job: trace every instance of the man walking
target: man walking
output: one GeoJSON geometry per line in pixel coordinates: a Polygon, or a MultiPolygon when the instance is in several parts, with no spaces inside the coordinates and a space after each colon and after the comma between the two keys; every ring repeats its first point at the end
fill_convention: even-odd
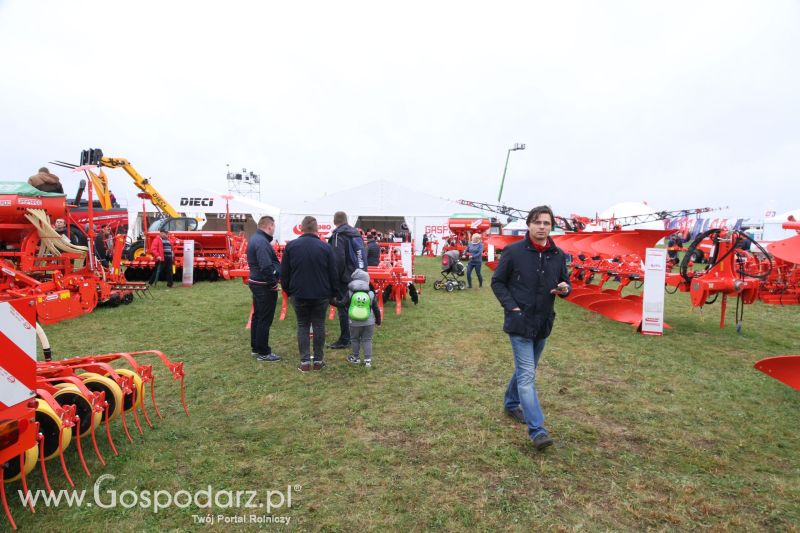
{"type": "Polygon", "coordinates": [[[280,357],[272,351],[269,342],[269,335],[275,312],[278,293],[278,282],[280,278],[280,265],[271,244],[275,228],[275,222],[272,216],[264,216],[259,219],[256,232],[249,239],[247,249],[247,259],[249,267],[249,280],[248,285],[252,293],[253,312],[251,322],[251,345],[252,353],[258,362],[275,362],[280,361],[280,357]]]}
{"type": "Polygon", "coordinates": [[[505,394],[504,405],[506,413],[519,422],[527,425],[529,435],[537,450],[542,450],[554,443],[544,426],[544,417],[535,387],[536,368],[555,319],[554,304],[555,294],[564,297],[571,291],[564,252],[556,247],[549,235],[555,224],[553,213],[548,206],[534,207],[529,213],[526,222],[528,229],[525,239],[506,247],[501,255],[499,264],[492,278],[491,286],[505,313],[503,329],[509,336],[514,357],[515,370],[510,380],[505,394]]]}
{"type": "MultiPolygon", "coordinates": [[[[358,231],[348,224],[347,215],[342,211],[338,211],[334,214],[333,221],[335,227],[328,241],[333,251],[337,278],[335,287],[336,297],[339,302],[344,302],[347,291],[347,286],[351,279],[352,272],[357,269],[367,270],[366,255],[363,241],[358,231]]],[[[337,306],[340,325],[340,335],[338,340],[327,347],[333,349],[350,348],[350,340],[348,306],[345,302],[337,306]]]]}
{"type": "Polygon", "coordinates": [[[296,239],[288,242],[284,250],[282,262],[283,287],[289,296],[297,317],[297,335],[300,360],[299,370],[304,373],[312,369],[321,370],[324,366],[325,328],[326,313],[336,290],[338,279],[335,267],[335,262],[331,247],[318,237],[318,223],[314,217],[306,216],[301,223],[302,235],[296,239]],[[313,368],[311,361],[310,330],[313,325],[313,368]]]}

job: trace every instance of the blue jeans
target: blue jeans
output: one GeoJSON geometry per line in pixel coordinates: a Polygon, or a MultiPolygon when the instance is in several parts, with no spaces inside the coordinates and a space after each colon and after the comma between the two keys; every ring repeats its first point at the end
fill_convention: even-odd
{"type": "Polygon", "coordinates": [[[482,263],[476,263],[468,262],[467,267],[466,274],[468,287],[471,288],[472,286],[472,279],[471,275],[473,270],[474,270],[477,276],[480,288],[483,282],[481,270],[482,263]]]}
{"type": "Polygon", "coordinates": [[[545,346],[546,339],[532,339],[515,335],[509,335],[514,357],[515,371],[510,380],[505,395],[504,404],[506,410],[513,410],[521,406],[528,429],[528,433],[531,438],[542,432],[547,433],[544,427],[544,416],[538,398],[535,386],[536,369],[541,355],[545,346]]]}

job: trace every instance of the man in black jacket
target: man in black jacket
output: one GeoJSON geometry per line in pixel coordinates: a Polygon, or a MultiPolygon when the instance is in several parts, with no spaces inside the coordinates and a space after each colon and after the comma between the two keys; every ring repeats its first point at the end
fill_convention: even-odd
{"type": "Polygon", "coordinates": [[[274,219],[270,216],[264,216],[259,220],[257,230],[249,239],[246,253],[249,267],[249,280],[248,285],[252,293],[253,313],[251,321],[251,349],[257,360],[261,362],[275,362],[280,361],[280,357],[272,351],[269,342],[269,335],[275,312],[278,293],[278,282],[280,278],[280,264],[271,244],[275,227],[274,219]]]}
{"type": "Polygon", "coordinates": [[[304,372],[311,370],[310,339],[310,329],[313,325],[314,340],[313,345],[314,356],[313,370],[321,370],[324,366],[325,326],[325,316],[331,301],[336,293],[337,275],[334,256],[330,246],[318,238],[318,224],[314,217],[306,216],[301,223],[302,236],[286,244],[282,260],[283,287],[291,299],[297,318],[297,334],[300,357],[299,371],[304,372]]]}
{"type": "Polygon", "coordinates": [[[380,262],[380,246],[377,241],[377,233],[373,230],[368,234],[367,243],[367,266],[379,266],[380,262]]]}
{"type": "MultiPolygon", "coordinates": [[[[347,292],[347,286],[351,279],[352,272],[357,269],[367,270],[366,255],[362,238],[359,232],[348,224],[347,215],[342,211],[338,211],[334,214],[333,221],[335,227],[328,241],[333,251],[337,276],[336,295],[337,301],[343,302],[347,292]]],[[[350,348],[350,342],[348,304],[337,305],[340,325],[340,338],[327,347],[333,349],[350,348]]]]}
{"type": "Polygon", "coordinates": [[[554,443],[544,426],[544,418],[535,387],[536,368],[555,319],[554,304],[555,295],[567,296],[571,290],[564,252],[556,247],[549,235],[556,222],[550,207],[541,206],[530,210],[526,221],[528,228],[525,239],[506,247],[501,255],[499,264],[492,278],[491,287],[504,309],[504,331],[509,335],[514,357],[515,371],[510,380],[505,394],[504,405],[507,414],[519,422],[527,424],[529,436],[538,450],[542,450],[554,443]]]}

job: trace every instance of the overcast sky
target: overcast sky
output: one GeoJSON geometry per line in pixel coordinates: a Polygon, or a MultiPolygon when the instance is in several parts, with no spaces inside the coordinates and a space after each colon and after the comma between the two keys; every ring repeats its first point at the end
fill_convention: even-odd
{"type": "MultiPolygon", "coordinates": [[[[511,154],[502,202],[522,209],[547,202],[560,214],[594,214],[620,201],[645,200],[657,210],[729,205],[733,214],[760,218],[766,210],[785,211],[800,207],[800,1],[791,1],[438,2],[434,0],[394,2],[150,1],[122,2],[0,0],[0,180],[24,180],[53,158],[77,162],[82,148],[99,147],[108,155],[126,158],[165,195],[174,196],[191,185],[226,190],[226,164],[262,174],[262,200],[282,207],[382,178],[443,197],[496,202],[507,151],[517,141],[528,148],[511,154]]],[[[111,189],[133,199],[136,191],[122,170],[111,171],[111,189]]],[[[78,175],[58,169],[67,189],[74,189],[78,175]]]]}

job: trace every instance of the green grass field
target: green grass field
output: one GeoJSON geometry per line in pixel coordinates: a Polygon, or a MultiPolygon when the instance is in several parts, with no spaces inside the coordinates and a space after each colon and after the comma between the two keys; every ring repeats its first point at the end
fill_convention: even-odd
{"type": "MultiPolygon", "coordinates": [[[[90,456],[91,479],[81,473],[74,448],[66,452],[75,482],[90,493],[99,474],[112,474],[117,479],[104,481],[103,491],[148,490],[257,490],[262,502],[268,490],[293,490],[292,508],[274,510],[272,514],[289,516],[291,530],[560,530],[706,530],[797,531],[800,513],[800,393],[754,370],[753,362],[765,356],[800,353],[799,308],[753,305],[745,310],[743,332],[735,333],[732,305],[727,328],[719,330],[719,305],[692,312],[686,294],[668,295],[666,319],[674,328],[662,337],[647,337],[564,301],[557,302],[558,317],[538,372],[538,390],[555,446],[537,454],[522,427],[503,415],[502,396],[513,366],[509,342],[501,330],[502,313],[486,281],[483,288],[449,294],[431,289],[438,275],[438,259],[417,260],[418,270],[429,276],[418,307],[407,302],[400,317],[390,310],[376,337],[373,370],[347,364],[344,350],[326,352],[327,366],[322,372],[298,373],[294,313],[272,327],[272,348],[284,358],[279,364],[256,363],[249,353],[249,332],[243,329],[250,306],[248,288],[239,282],[204,283],[189,289],[153,290],[153,297],[46,328],[57,357],[158,348],[186,365],[190,419],[181,412],[178,387],[161,368],[156,392],[164,418],[129,445],[118,423],[113,432],[121,453],[104,468],[90,456]]],[[[280,528],[276,525],[198,524],[192,515],[206,515],[207,509],[170,507],[155,514],[149,509],[38,508],[35,516],[22,508],[12,484],[12,511],[23,531],[177,531],[280,528]]],[[[47,463],[54,488],[68,488],[57,462],[47,463]]],[[[264,514],[261,509],[212,509],[228,516],[264,514]]],[[[33,489],[43,486],[38,468],[30,477],[33,489]]],[[[338,333],[338,322],[329,320],[329,341],[338,333]]],[[[104,439],[100,449],[111,455],[104,439]]]]}

